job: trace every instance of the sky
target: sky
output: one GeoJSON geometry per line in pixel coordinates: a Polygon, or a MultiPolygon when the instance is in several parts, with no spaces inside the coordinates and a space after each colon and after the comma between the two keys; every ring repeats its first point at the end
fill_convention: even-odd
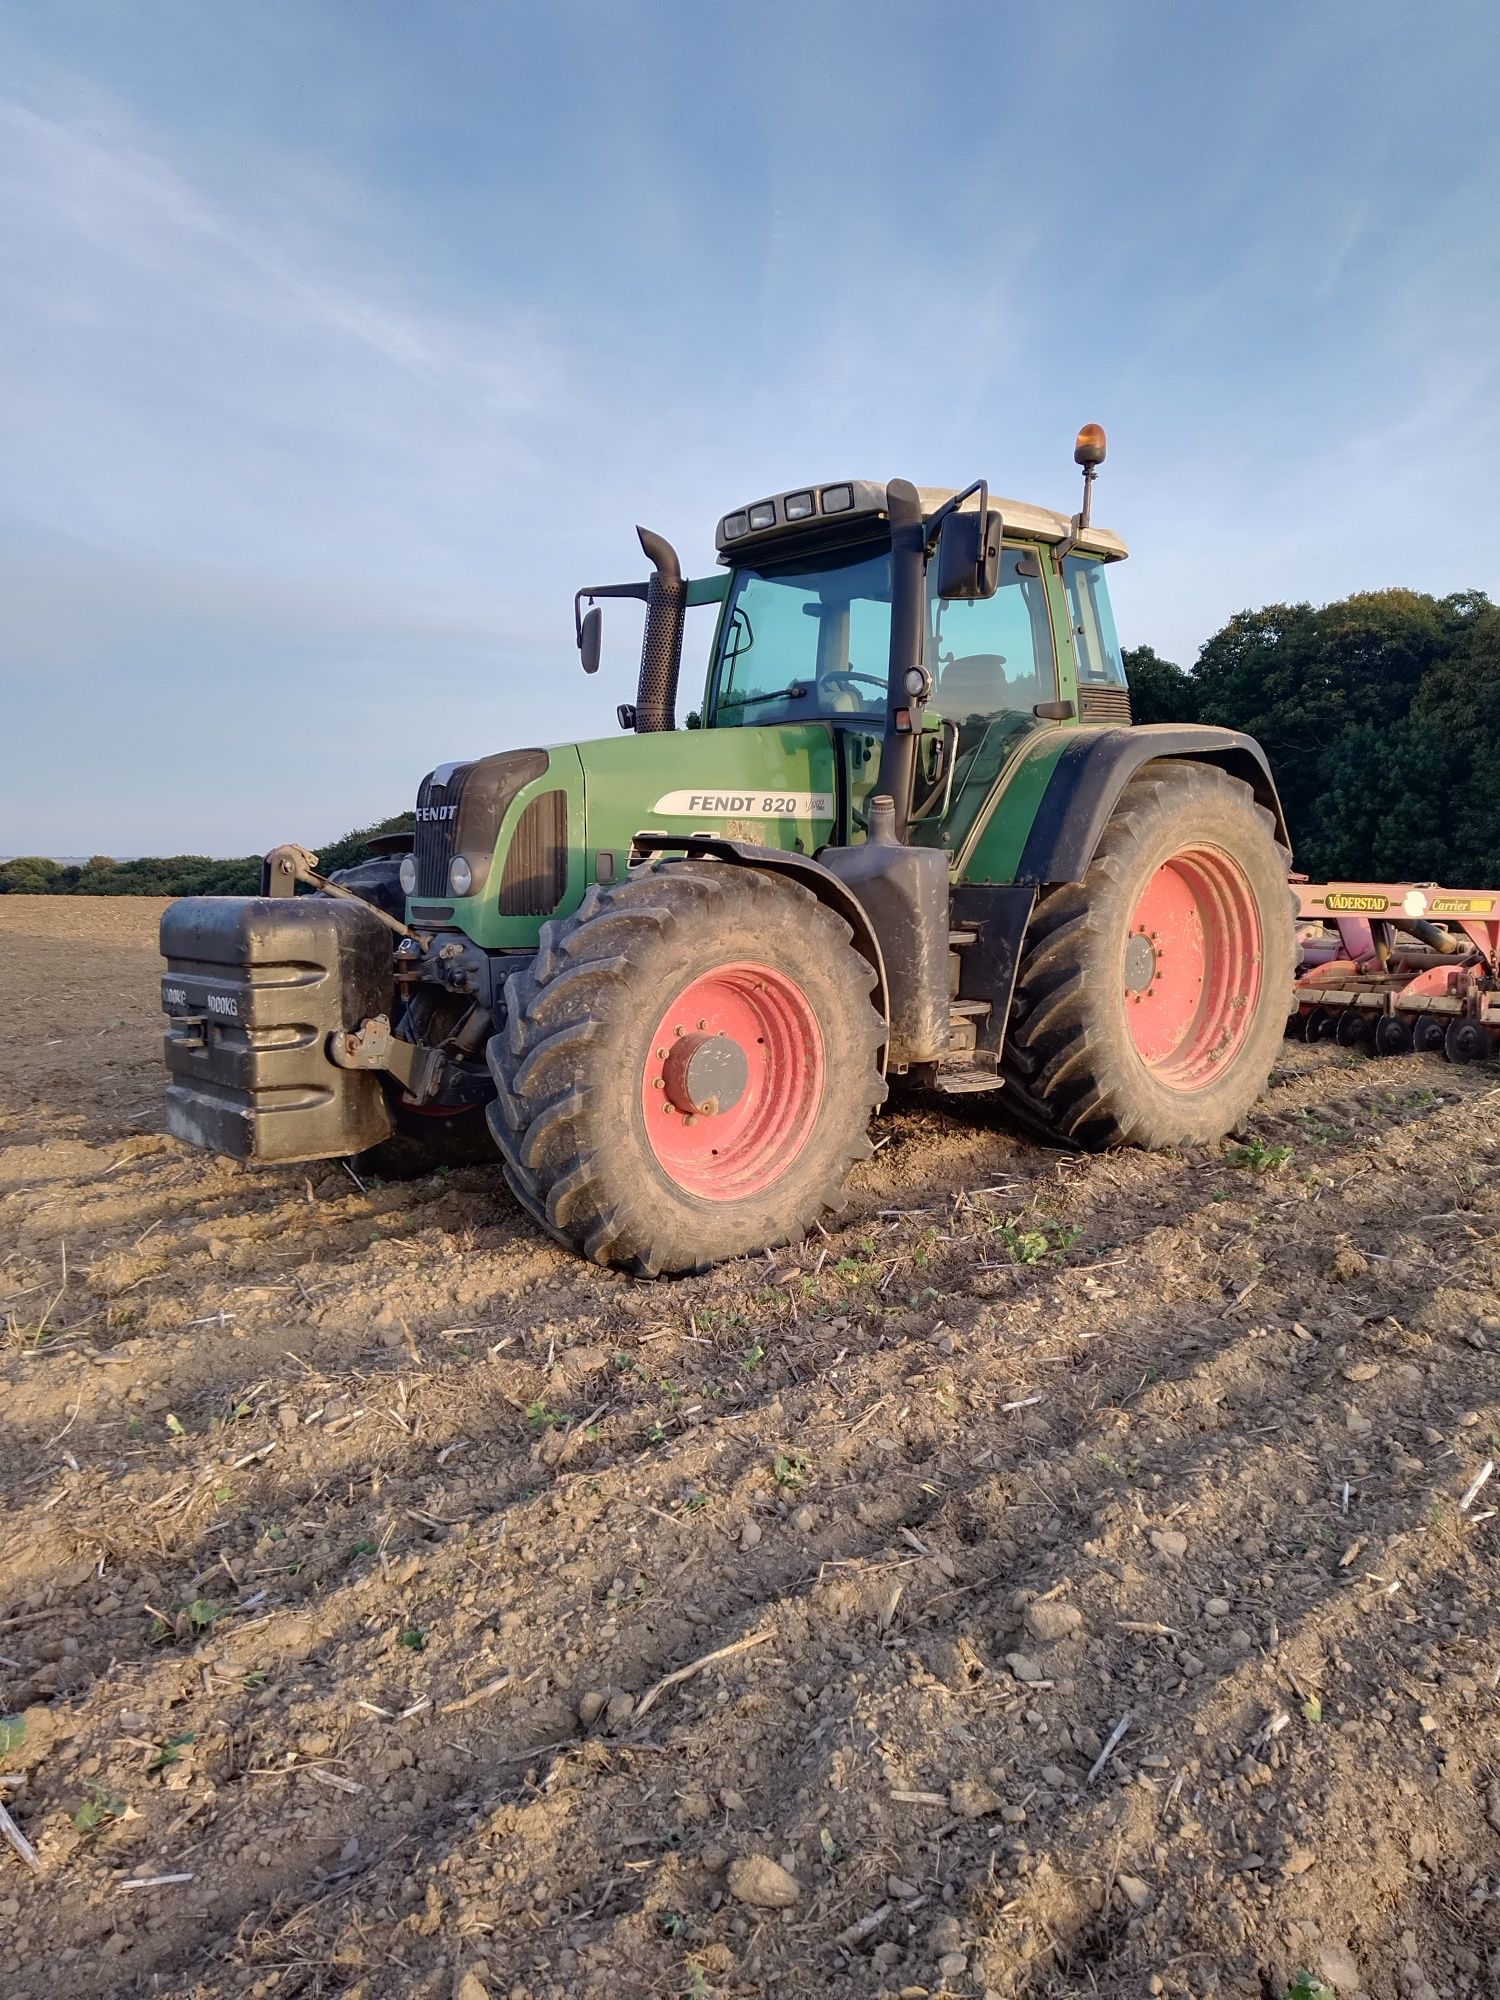
{"type": "MultiPolygon", "coordinates": [[[[1111,578],[1121,636],[1183,662],[1239,608],[1386,586],[1500,591],[1493,466],[1500,455],[1500,13],[1491,0],[1265,0],[1253,8],[1116,0],[1029,11],[1003,0],[956,11],[874,0],[768,0],[744,7],[486,0],[11,0],[0,17],[0,853],[241,853],[328,838],[402,808],[433,763],[522,744],[607,735],[635,683],[639,609],[607,606],[604,668],[584,680],[571,642],[574,589],[643,574],[633,523],[665,533],[694,574],[710,570],[718,515],[763,493],[850,476],[991,488],[1073,511],[1077,425],[1099,420],[1111,438],[1094,509],[1133,549],[1111,578]]],[[[709,635],[693,615],[684,689],[699,675],[709,635]]]]}

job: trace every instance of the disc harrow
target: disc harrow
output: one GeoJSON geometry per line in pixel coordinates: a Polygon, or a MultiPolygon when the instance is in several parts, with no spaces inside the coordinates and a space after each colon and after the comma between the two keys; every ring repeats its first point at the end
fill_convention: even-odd
{"type": "Polygon", "coordinates": [[[1302,1040],[1330,1040],[1377,1055],[1442,1052],[1453,1063],[1500,1057],[1500,890],[1451,889],[1431,884],[1344,882],[1315,884],[1292,877],[1299,908],[1299,960],[1287,1033],[1302,1040]]]}

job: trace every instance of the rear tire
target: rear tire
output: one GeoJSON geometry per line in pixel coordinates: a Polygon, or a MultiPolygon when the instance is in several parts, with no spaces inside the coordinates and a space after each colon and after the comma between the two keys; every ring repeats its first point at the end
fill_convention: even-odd
{"type": "Polygon", "coordinates": [[[407,902],[398,877],[402,858],[398,856],[374,856],[345,869],[335,871],[327,876],[327,880],[351,891],[361,899],[391,916],[404,921],[407,902]]]}
{"type": "Polygon", "coordinates": [[[400,1181],[418,1179],[441,1168],[496,1164],[496,1154],[486,1117],[486,1105],[473,1105],[430,1111],[400,1103],[400,1085],[391,1079],[385,1086],[396,1128],[393,1134],[355,1157],[355,1167],[384,1179],[400,1181]]]}
{"type": "Polygon", "coordinates": [[[1293,909],[1286,878],[1289,855],[1276,839],[1274,823],[1246,785],[1214,767],[1184,761],[1149,764],[1125,786],[1084,880],[1043,891],[1026,938],[1002,1066],[1011,1105],[1042,1135],[1093,1150],[1130,1143],[1154,1149],[1214,1141],[1237,1126],[1264,1089],[1285,1029],[1295,961],[1293,909]]]}
{"type": "Polygon", "coordinates": [[[876,1056],[886,1032],[869,998],[875,973],[852,945],[850,928],[800,885],[723,864],[672,862],[590,890],[574,916],[544,924],[536,959],[506,983],[506,1025],[487,1050],[498,1093],[488,1115],[512,1192],[539,1224],[592,1261],[649,1276],[698,1270],[718,1261],[802,1237],[822,1216],[841,1209],[849,1167],[872,1152],[867,1123],[886,1093],[876,1056]]]}

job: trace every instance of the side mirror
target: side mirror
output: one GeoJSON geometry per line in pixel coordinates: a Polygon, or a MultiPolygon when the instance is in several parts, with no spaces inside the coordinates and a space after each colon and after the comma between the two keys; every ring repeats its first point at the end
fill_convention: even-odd
{"type": "Polygon", "coordinates": [[[584,614],[579,630],[578,645],[583,672],[591,675],[597,672],[600,664],[602,644],[602,608],[595,605],[584,614]]]}
{"type": "Polygon", "coordinates": [[[936,591],[941,600],[972,601],[991,598],[998,588],[1003,527],[999,512],[993,509],[966,511],[957,508],[942,521],[936,556],[936,591]]]}

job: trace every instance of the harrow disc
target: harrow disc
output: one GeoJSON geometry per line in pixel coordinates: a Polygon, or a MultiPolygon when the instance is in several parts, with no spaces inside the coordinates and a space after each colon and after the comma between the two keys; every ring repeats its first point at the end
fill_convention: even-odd
{"type": "Polygon", "coordinates": [[[1444,1052],[1451,1063],[1467,1063],[1486,1059],[1493,1055],[1494,1049],[1488,1029],[1481,1022],[1459,1018],[1451,1021],[1444,1036],[1444,1052]]]}
{"type": "Polygon", "coordinates": [[[1369,1049],[1372,1043],[1373,1029],[1373,1020],[1371,1015],[1358,1009],[1351,1007],[1343,1010],[1336,1018],[1334,1029],[1334,1038],[1338,1045],[1344,1048],[1369,1049]]]}
{"type": "Polygon", "coordinates": [[[1417,1053],[1436,1053],[1444,1049],[1446,1031],[1443,1022],[1430,1016],[1425,1016],[1418,1020],[1413,1029],[1413,1046],[1417,1053]]]}
{"type": "Polygon", "coordinates": [[[1413,1031],[1410,1023],[1398,1015],[1383,1015],[1376,1023],[1374,1034],[1374,1051],[1378,1056],[1411,1054],[1413,1047],[1413,1031]]]}

